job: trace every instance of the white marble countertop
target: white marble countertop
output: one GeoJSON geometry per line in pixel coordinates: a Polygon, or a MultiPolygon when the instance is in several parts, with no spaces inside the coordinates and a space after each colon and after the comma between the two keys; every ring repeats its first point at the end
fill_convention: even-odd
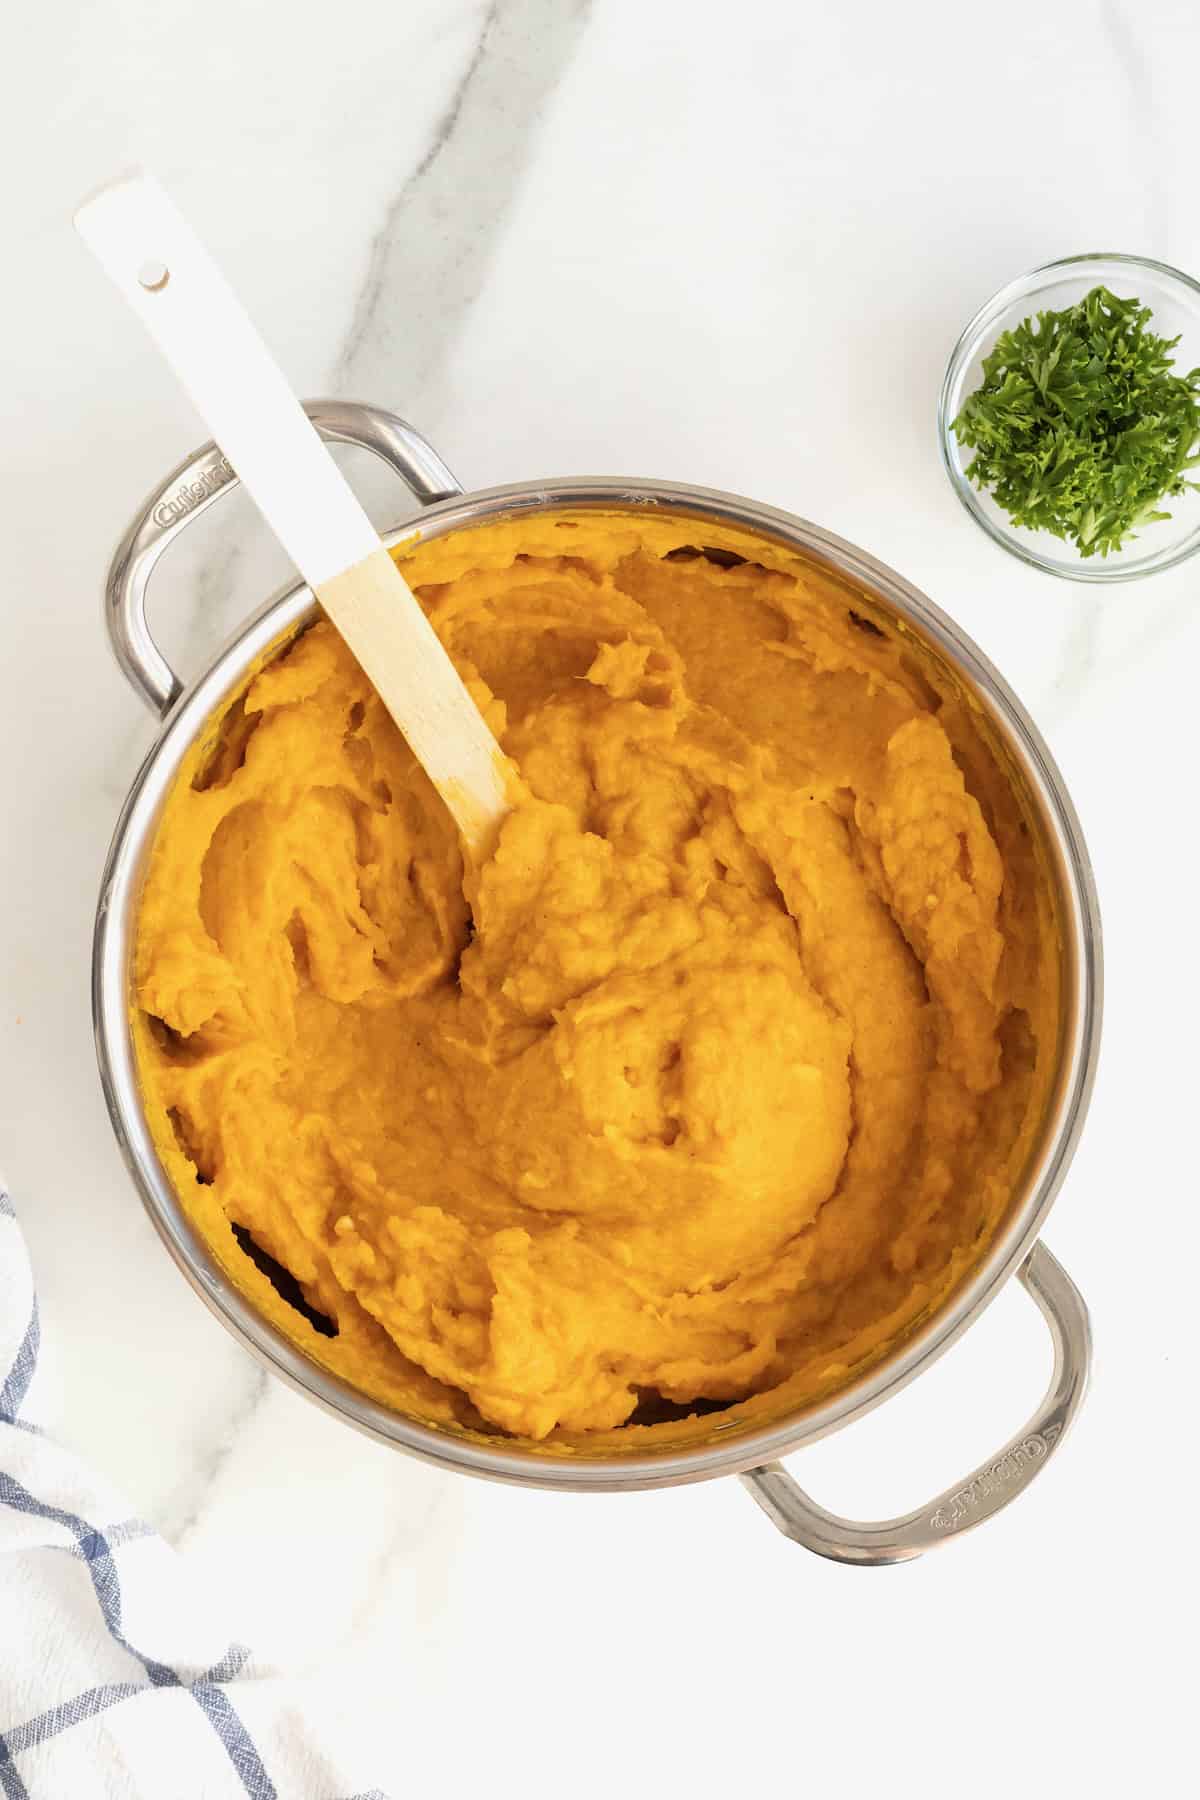
{"type": "MultiPolygon", "coordinates": [[[[835,1795],[926,1793],[1177,1792],[1191,1700],[1171,1626],[1192,1575],[1178,1520],[1188,1516],[1195,1395],[1195,750],[1200,564],[1102,593],[1032,573],[993,547],[962,513],[940,469],[932,425],[938,382],[957,329],[994,287],[1041,261],[1093,247],[1146,253],[1200,271],[1200,218],[1192,177],[1200,17],[1192,0],[1082,0],[975,10],[947,0],[826,7],[691,0],[349,0],[320,12],[267,0],[197,11],[130,0],[22,9],[1,128],[8,250],[0,307],[0,445],[6,558],[0,660],[0,1152],[40,1275],[57,1431],[107,1468],[213,1582],[245,1636],[290,1664],[384,1699],[395,1724],[380,1781],[402,1791],[478,1791],[518,1777],[533,1795],[721,1791],[770,1774],[835,1795]],[[136,325],[72,236],[70,210],[91,187],[135,160],[156,167],[233,277],[300,392],[372,399],[412,417],[469,486],[566,473],[660,475],[749,493],[824,523],[890,562],[956,616],[1000,666],[1045,731],[1078,803],[1099,878],[1109,962],[1105,1057],[1087,1132],[1046,1234],[1094,1310],[1095,1385],[1070,1446],[1018,1505],[959,1545],[907,1568],[865,1574],[819,1562],[774,1533],[732,1481],[620,1499],[520,1493],[445,1475],[355,1436],[264,1375],[194,1298],[159,1246],[115,1151],[94,1069],[87,984],[95,887],[117,809],[154,728],[108,656],[97,601],[111,546],[146,491],[204,435],[136,325]]],[[[1013,1285],[958,1347],[903,1396],[795,1463],[825,1503],[870,1517],[913,1505],[976,1463],[1022,1421],[1044,1382],[1048,1344],[1034,1310],[1013,1285]]],[[[240,496],[213,510],[155,578],[153,621],[185,672],[281,579],[281,563],[240,496]]],[[[354,464],[382,523],[399,507],[388,481],[354,464]]]]}

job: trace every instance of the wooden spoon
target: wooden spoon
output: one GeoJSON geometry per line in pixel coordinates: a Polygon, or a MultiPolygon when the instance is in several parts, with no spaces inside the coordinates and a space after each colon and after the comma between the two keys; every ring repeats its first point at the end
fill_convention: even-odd
{"type": "Polygon", "coordinates": [[[471,857],[488,855],[507,807],[505,758],[427,618],[228,283],[162,187],[151,177],[138,173],[99,190],[75,214],[76,229],[144,323],[271,528],[348,645],[454,816],[471,857]]]}

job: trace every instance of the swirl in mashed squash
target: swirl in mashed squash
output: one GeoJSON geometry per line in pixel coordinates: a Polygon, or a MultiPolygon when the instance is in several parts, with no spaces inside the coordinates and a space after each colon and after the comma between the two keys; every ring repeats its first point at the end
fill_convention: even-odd
{"type": "Polygon", "coordinates": [[[278,648],[190,753],[160,820],[141,903],[133,999],[142,1085],[158,1148],[190,1214],[236,1281],[311,1354],[377,1399],[434,1421],[570,1445],[650,1439],[719,1403],[752,1411],[826,1392],[934,1304],[976,1259],[1005,1207],[1036,1127],[1055,1051],[1057,967],[1047,889],[1015,796],[961,696],[860,595],[789,551],[743,532],[653,515],[575,512],[473,527],[396,554],[520,775],[514,808],[486,865],[465,872],[451,820],[351,656],[326,622],[278,648]]]}

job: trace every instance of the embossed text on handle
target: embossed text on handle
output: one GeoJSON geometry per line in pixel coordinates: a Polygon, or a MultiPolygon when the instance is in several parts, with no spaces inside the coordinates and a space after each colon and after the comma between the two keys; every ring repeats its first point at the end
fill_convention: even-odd
{"type": "Polygon", "coordinates": [[[164,528],[184,518],[206,499],[236,478],[234,469],[226,457],[222,456],[200,475],[183,480],[173,492],[158,503],[152,514],[153,524],[164,528]]]}
{"type": "Polygon", "coordinates": [[[1049,1453],[1062,1428],[1058,1423],[1049,1425],[1041,1432],[1031,1433],[990,1466],[980,1471],[963,1487],[943,1500],[929,1518],[929,1524],[938,1531],[951,1531],[965,1523],[998,1491],[1024,1475],[1030,1465],[1040,1461],[1049,1453]]]}

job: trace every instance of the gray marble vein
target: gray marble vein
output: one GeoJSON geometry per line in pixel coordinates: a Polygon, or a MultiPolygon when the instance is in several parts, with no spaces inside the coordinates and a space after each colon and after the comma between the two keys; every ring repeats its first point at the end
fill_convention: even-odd
{"type": "MultiPolygon", "coordinates": [[[[462,319],[480,292],[492,251],[531,151],[542,111],[573,56],[586,23],[591,0],[491,0],[466,67],[418,165],[404,177],[371,244],[367,271],[329,383],[331,393],[429,412],[428,389],[462,319]]],[[[246,543],[212,552],[199,560],[191,580],[179,582],[178,621],[171,631],[186,681],[236,622],[230,600],[237,581],[262,559],[263,528],[253,519],[246,543]]]]}
{"type": "Polygon", "coordinates": [[[542,111],[570,63],[586,25],[591,0],[491,0],[471,59],[422,159],[400,186],[372,243],[366,276],[333,375],[333,392],[409,407],[425,391],[483,285],[491,255],[532,150],[542,111]]]}
{"type": "Polygon", "coordinates": [[[1101,593],[1085,590],[1076,602],[1072,621],[1059,655],[1057,668],[1038,715],[1041,723],[1047,727],[1060,725],[1081,700],[1086,686],[1095,677],[1100,661],[1100,643],[1103,621],[1101,593]]]}
{"type": "MultiPolygon", "coordinates": [[[[182,679],[188,683],[235,622],[224,617],[244,551],[239,543],[224,546],[203,560],[197,570],[184,614],[182,679]]],[[[252,525],[260,531],[265,529],[256,518],[252,525]]]]}
{"type": "Polygon", "coordinates": [[[183,1547],[189,1534],[198,1522],[227,1464],[268,1393],[268,1374],[260,1366],[247,1367],[245,1380],[234,1406],[223,1416],[220,1433],[210,1445],[200,1448],[196,1463],[163,1510],[159,1525],[162,1535],[178,1547],[183,1547]]]}
{"type": "Polygon", "coordinates": [[[117,686],[120,698],[121,713],[119,726],[101,741],[94,770],[95,791],[110,810],[105,822],[107,826],[113,826],[141,761],[149,746],[154,729],[151,715],[118,673],[114,659],[103,670],[103,679],[117,686]]]}
{"type": "MultiPolygon", "coordinates": [[[[414,1607],[419,1617],[436,1617],[445,1585],[445,1568],[442,1560],[413,1554],[428,1537],[434,1518],[443,1508],[458,1504],[452,1488],[425,1483],[397,1489],[396,1523],[384,1542],[376,1547],[370,1565],[361,1580],[354,1605],[337,1635],[338,1644],[347,1652],[372,1638],[396,1608],[398,1592],[403,1592],[405,1582],[412,1581],[419,1596],[414,1607]],[[413,1505],[414,1493],[423,1494],[420,1503],[413,1505]]],[[[414,1606],[412,1593],[402,1603],[406,1611],[414,1606]]],[[[451,1485],[461,1478],[449,1475],[445,1481],[451,1485]]]]}
{"type": "Polygon", "coordinates": [[[1170,225],[1170,204],[1166,173],[1171,167],[1159,121],[1160,115],[1153,87],[1150,66],[1145,55],[1146,27],[1134,20],[1118,0],[1101,0],[1100,18],[1126,91],[1133,134],[1139,142],[1147,237],[1146,245],[1091,246],[1087,248],[1115,248],[1159,256],[1165,255],[1170,225]]]}

